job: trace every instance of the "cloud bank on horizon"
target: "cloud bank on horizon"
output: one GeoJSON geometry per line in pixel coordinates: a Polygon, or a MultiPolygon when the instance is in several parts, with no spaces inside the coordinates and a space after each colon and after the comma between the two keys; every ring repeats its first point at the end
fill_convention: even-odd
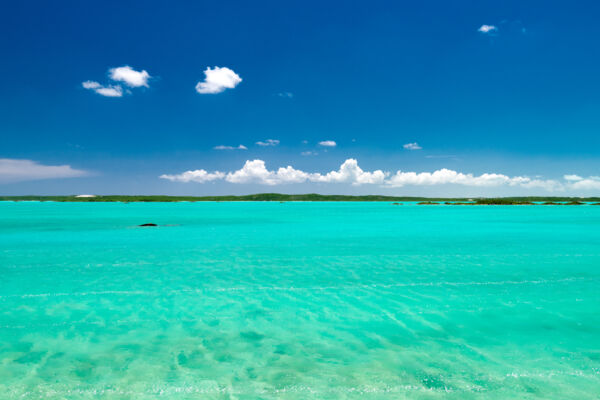
{"type": "Polygon", "coordinates": [[[48,179],[67,178],[82,177],[88,175],[87,171],[75,169],[68,165],[45,165],[33,160],[23,159],[12,159],[0,158],[0,183],[10,183],[35,180],[48,179]]]}
{"type": "Polygon", "coordinates": [[[258,184],[271,186],[285,184],[312,183],[343,183],[356,186],[369,184],[393,188],[408,186],[456,185],[480,187],[494,187],[509,186],[530,189],[541,189],[549,192],[571,190],[587,190],[600,189],[600,176],[593,176],[585,178],[577,175],[565,175],[563,181],[548,179],[540,179],[523,176],[509,176],[497,173],[486,173],[479,175],[459,172],[445,168],[430,172],[407,172],[399,170],[393,173],[380,170],[366,171],[360,168],[356,159],[347,159],[338,170],[325,173],[312,173],[296,169],[291,166],[281,167],[276,170],[268,170],[264,161],[259,159],[246,161],[241,169],[225,173],[220,171],[209,172],[203,169],[186,171],[179,174],[162,174],[160,178],[175,182],[190,182],[203,183],[221,180],[235,184],[258,184]]]}

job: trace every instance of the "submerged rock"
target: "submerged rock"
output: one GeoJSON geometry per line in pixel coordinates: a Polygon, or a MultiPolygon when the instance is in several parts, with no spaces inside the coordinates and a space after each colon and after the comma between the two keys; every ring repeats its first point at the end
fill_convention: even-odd
{"type": "Polygon", "coordinates": [[[154,223],[145,223],[138,226],[143,227],[155,227],[158,225],[154,223]]]}

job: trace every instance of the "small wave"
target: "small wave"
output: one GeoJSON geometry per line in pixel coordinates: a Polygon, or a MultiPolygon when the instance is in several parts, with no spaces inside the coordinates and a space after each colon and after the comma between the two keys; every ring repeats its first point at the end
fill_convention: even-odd
{"type": "Polygon", "coordinates": [[[337,286],[314,286],[310,287],[278,286],[254,286],[226,287],[216,288],[212,287],[184,289],[176,289],[164,292],[164,293],[152,291],[134,290],[130,291],[124,290],[93,291],[85,292],[74,292],[19,294],[6,295],[0,296],[0,299],[19,298],[29,298],[62,297],[71,296],[75,297],[94,296],[113,295],[134,296],[138,295],[159,296],[166,294],[191,293],[218,292],[250,292],[273,291],[316,291],[339,290],[347,290],[377,288],[412,287],[438,287],[449,286],[453,287],[470,286],[493,286],[516,285],[533,285],[588,281],[593,281],[593,278],[565,278],[561,279],[520,280],[488,281],[449,282],[445,281],[441,282],[421,282],[384,284],[380,283],[337,286]]]}

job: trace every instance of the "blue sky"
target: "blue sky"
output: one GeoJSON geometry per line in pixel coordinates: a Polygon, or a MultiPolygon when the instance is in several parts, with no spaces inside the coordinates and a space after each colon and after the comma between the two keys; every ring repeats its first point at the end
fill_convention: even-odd
{"type": "Polygon", "coordinates": [[[599,23],[600,2],[478,1],[360,2],[262,1],[246,2],[35,2],[3,2],[0,14],[0,194],[235,194],[265,192],[373,193],[419,195],[478,195],[551,194],[600,195],[600,136],[599,23]],[[330,140],[335,146],[319,145],[330,140]]]}

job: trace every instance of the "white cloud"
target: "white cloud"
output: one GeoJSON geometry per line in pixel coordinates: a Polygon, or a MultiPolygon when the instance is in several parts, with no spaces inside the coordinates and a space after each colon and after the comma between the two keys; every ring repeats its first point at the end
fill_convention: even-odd
{"type": "Polygon", "coordinates": [[[419,173],[398,171],[385,182],[386,186],[399,187],[410,185],[425,186],[445,184],[454,184],[467,186],[494,187],[506,185],[511,186],[518,186],[531,188],[540,187],[549,190],[559,189],[560,186],[558,182],[550,180],[534,180],[530,178],[518,176],[514,177],[510,177],[506,175],[493,173],[487,173],[477,176],[470,174],[461,173],[444,168],[433,172],[423,172],[419,173]]]}
{"type": "Polygon", "coordinates": [[[102,88],[95,89],[95,92],[103,96],[108,97],[122,97],[123,93],[122,89],[119,85],[113,86],[111,85],[107,87],[100,87],[102,88]]]}
{"type": "Polygon", "coordinates": [[[93,81],[86,81],[81,84],[85,89],[92,90],[98,94],[107,97],[122,97],[123,91],[120,85],[112,85],[104,86],[97,82],[93,81]]]}
{"type": "Polygon", "coordinates": [[[300,153],[302,154],[300,155],[305,156],[313,156],[318,154],[317,152],[311,151],[305,151],[300,153]]]}
{"type": "Polygon", "coordinates": [[[222,92],[227,89],[235,88],[242,80],[239,75],[232,70],[226,67],[219,67],[215,66],[212,70],[209,66],[204,72],[205,76],[205,80],[197,83],[196,87],[196,91],[201,94],[214,94],[222,92]]]}
{"type": "Polygon", "coordinates": [[[219,145],[214,147],[215,150],[247,150],[247,147],[243,145],[240,144],[240,145],[236,147],[224,145],[219,145]]]}
{"type": "Polygon", "coordinates": [[[357,160],[353,159],[347,159],[340,167],[339,171],[331,171],[324,175],[318,174],[312,174],[310,180],[314,182],[337,183],[349,183],[354,185],[369,184],[383,184],[386,175],[383,171],[379,170],[368,172],[363,171],[358,165],[357,160]]]}
{"type": "Polygon", "coordinates": [[[591,176],[586,178],[573,174],[570,175],[564,175],[564,179],[568,182],[569,187],[575,190],[589,190],[600,189],[600,176],[591,176]]]}
{"type": "Polygon", "coordinates": [[[111,80],[123,82],[128,86],[131,87],[142,87],[140,86],[148,87],[148,81],[150,76],[146,70],[136,71],[128,66],[121,66],[123,67],[111,68],[109,71],[109,76],[111,80]]]}
{"type": "Polygon", "coordinates": [[[273,185],[285,183],[300,183],[307,180],[309,175],[305,172],[297,170],[289,166],[284,168],[280,168],[276,171],[270,171],[266,169],[265,162],[262,160],[247,160],[241,169],[227,174],[225,180],[231,183],[256,183],[260,184],[273,185]]]}
{"type": "Polygon", "coordinates": [[[279,145],[280,141],[275,139],[267,139],[264,141],[260,141],[256,142],[257,145],[265,147],[268,146],[275,146],[279,145]]]}
{"type": "MultiPolygon", "coordinates": [[[[109,78],[114,81],[119,82],[123,82],[130,87],[139,87],[143,86],[148,87],[148,81],[150,77],[146,70],[136,71],[128,66],[124,66],[120,67],[109,69],[109,78]]],[[[86,89],[91,90],[100,95],[107,97],[122,97],[124,93],[123,88],[119,85],[111,85],[113,84],[103,85],[98,82],[89,80],[82,82],[82,86],[86,89]]]]}
{"type": "MultiPolygon", "coordinates": [[[[224,178],[227,182],[240,184],[251,183],[271,185],[309,182],[324,183],[347,183],[355,185],[368,184],[383,184],[386,175],[383,171],[379,170],[371,172],[366,172],[361,169],[355,159],[349,159],[344,162],[337,171],[331,171],[325,174],[315,173],[310,173],[298,170],[290,166],[280,168],[276,170],[268,170],[263,160],[247,160],[242,168],[224,175],[218,171],[212,174],[212,180],[224,178]]],[[[189,177],[198,176],[205,177],[211,174],[203,170],[198,170],[194,171],[188,171],[178,175],[162,175],[161,178],[186,182],[195,181],[189,177]]]]}
{"type": "Polygon", "coordinates": [[[577,175],[572,174],[574,175],[564,175],[564,179],[568,181],[579,181],[585,179],[577,175]]]}
{"type": "Polygon", "coordinates": [[[324,140],[326,141],[321,141],[318,143],[320,146],[329,147],[334,147],[338,144],[335,141],[331,140],[324,140]]]}
{"type": "Polygon", "coordinates": [[[486,34],[493,33],[497,31],[498,29],[496,26],[492,25],[487,25],[485,24],[478,28],[479,33],[480,32],[486,34]]]}
{"type": "Polygon", "coordinates": [[[84,81],[82,84],[82,86],[86,89],[96,89],[102,87],[98,82],[92,81],[84,81]]]}
{"type": "Polygon", "coordinates": [[[201,169],[199,170],[187,171],[181,174],[172,175],[166,174],[161,175],[160,178],[165,179],[172,181],[179,182],[192,182],[203,183],[213,181],[219,179],[223,179],[225,175],[224,173],[217,171],[210,173],[205,170],[201,169]]]}
{"type": "Polygon", "coordinates": [[[419,143],[414,142],[412,143],[408,143],[403,145],[404,150],[405,149],[412,150],[420,150],[423,148],[417,144],[419,143]]]}
{"type": "MultiPolygon", "coordinates": [[[[522,176],[511,176],[495,173],[486,173],[479,175],[468,173],[463,173],[444,168],[433,172],[410,172],[398,171],[394,174],[380,170],[368,171],[361,170],[356,159],[348,159],[336,170],[325,173],[301,171],[290,166],[280,168],[276,170],[267,170],[264,160],[247,160],[241,169],[226,173],[216,171],[211,173],[203,170],[188,171],[178,175],[161,175],[160,178],[181,182],[197,182],[201,183],[218,180],[223,180],[230,183],[241,184],[246,184],[250,183],[268,185],[303,183],[329,183],[359,185],[378,185],[386,187],[422,186],[445,185],[457,185],[475,187],[518,187],[526,189],[542,189],[549,192],[572,190],[581,191],[600,190],[600,176],[592,176],[585,178],[575,175],[565,175],[563,181],[522,176]]],[[[307,152],[302,155],[313,155],[317,153],[307,152]]]]}
{"type": "Polygon", "coordinates": [[[6,183],[33,180],[47,179],[66,178],[80,177],[86,175],[86,171],[75,169],[68,165],[60,165],[56,166],[48,165],[44,165],[32,160],[22,159],[0,159],[0,183],[6,183]]]}
{"type": "MultiPolygon", "coordinates": [[[[592,176],[587,178],[582,178],[575,181],[570,184],[570,188],[577,190],[596,190],[600,189],[600,176],[592,176]]],[[[579,179],[580,177],[574,175],[579,179]]]]}
{"type": "Polygon", "coordinates": [[[281,92],[276,94],[278,95],[277,96],[285,98],[293,98],[294,96],[294,94],[290,92],[281,92]]]}

